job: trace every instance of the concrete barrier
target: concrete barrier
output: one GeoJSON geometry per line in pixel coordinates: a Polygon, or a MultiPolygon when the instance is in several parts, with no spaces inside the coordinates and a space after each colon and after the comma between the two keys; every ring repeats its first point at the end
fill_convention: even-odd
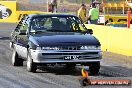
{"type": "Polygon", "coordinates": [[[86,27],[89,29],[93,29],[94,33],[94,35],[98,38],[102,45],[102,49],[103,51],[107,51],[120,54],[130,56],[132,56],[132,40],[131,42],[132,35],[132,31],[131,29],[123,28],[112,27],[106,26],[96,25],[92,25],[86,24],[86,27]]]}

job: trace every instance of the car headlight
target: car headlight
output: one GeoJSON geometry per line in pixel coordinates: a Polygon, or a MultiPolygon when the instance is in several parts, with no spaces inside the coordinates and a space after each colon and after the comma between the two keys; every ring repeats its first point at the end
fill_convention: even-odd
{"type": "Polygon", "coordinates": [[[42,47],[38,46],[36,46],[36,50],[42,50],[42,47]]]}
{"type": "Polygon", "coordinates": [[[42,47],[42,50],[61,50],[57,47],[42,47]]]}
{"type": "Polygon", "coordinates": [[[42,47],[38,46],[37,45],[36,50],[61,50],[57,47],[42,47]]]}
{"type": "Polygon", "coordinates": [[[83,50],[100,50],[102,48],[99,46],[81,46],[80,49],[83,50]]]}

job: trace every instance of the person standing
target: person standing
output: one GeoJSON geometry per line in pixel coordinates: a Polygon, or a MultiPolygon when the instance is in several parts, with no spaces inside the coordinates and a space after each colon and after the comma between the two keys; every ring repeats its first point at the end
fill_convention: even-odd
{"type": "Polygon", "coordinates": [[[95,3],[91,3],[93,4],[90,6],[92,6],[89,11],[89,14],[88,19],[89,19],[91,24],[97,24],[98,22],[99,15],[99,11],[96,7],[96,4],[95,3]]]}
{"type": "Polygon", "coordinates": [[[57,12],[57,0],[51,0],[52,8],[52,13],[55,12],[57,12]]]}
{"type": "Polygon", "coordinates": [[[84,4],[82,4],[80,8],[81,9],[79,9],[77,14],[80,19],[84,22],[86,21],[86,5],[84,4]]]}
{"type": "Polygon", "coordinates": [[[48,3],[48,12],[52,12],[52,4],[50,3],[48,3]]]}

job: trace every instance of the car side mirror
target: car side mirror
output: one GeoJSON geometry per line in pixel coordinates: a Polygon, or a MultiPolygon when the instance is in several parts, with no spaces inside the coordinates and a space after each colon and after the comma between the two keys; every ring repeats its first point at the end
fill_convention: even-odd
{"type": "Polygon", "coordinates": [[[93,30],[92,29],[88,29],[84,31],[85,35],[87,32],[87,34],[91,34],[92,35],[93,34],[93,30]]]}
{"type": "Polygon", "coordinates": [[[88,29],[89,33],[92,35],[93,34],[93,30],[92,29],[88,29]]]}
{"type": "Polygon", "coordinates": [[[19,33],[19,35],[26,35],[27,30],[20,30],[19,33]]]}

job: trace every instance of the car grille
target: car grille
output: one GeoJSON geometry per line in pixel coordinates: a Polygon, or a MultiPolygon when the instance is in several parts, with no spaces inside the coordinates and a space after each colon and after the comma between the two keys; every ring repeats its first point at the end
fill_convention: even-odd
{"type": "Polygon", "coordinates": [[[42,53],[42,55],[97,55],[99,53],[97,52],[89,52],[85,53],[42,53]]]}
{"type": "Polygon", "coordinates": [[[42,53],[43,58],[52,59],[64,59],[64,57],[69,56],[79,56],[79,60],[84,59],[90,59],[90,58],[94,59],[99,58],[99,53],[97,52],[89,52],[85,53],[42,53]]]}
{"type": "Polygon", "coordinates": [[[80,46],[67,46],[65,47],[64,45],[63,47],[59,47],[60,50],[80,50],[80,46]]]}

